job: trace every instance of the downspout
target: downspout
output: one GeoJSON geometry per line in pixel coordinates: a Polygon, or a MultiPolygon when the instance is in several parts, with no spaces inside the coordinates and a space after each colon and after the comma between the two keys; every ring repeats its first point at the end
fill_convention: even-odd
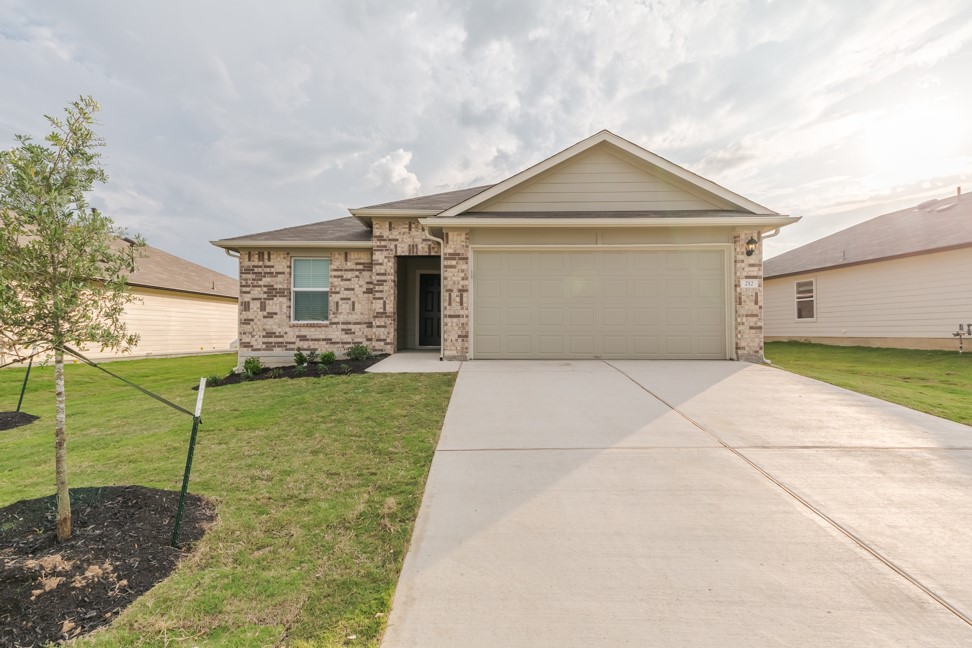
{"type": "Polygon", "coordinates": [[[420,223],[420,226],[425,234],[431,239],[439,243],[440,249],[440,358],[440,362],[444,360],[444,334],[445,318],[444,307],[445,301],[443,297],[444,293],[442,282],[444,281],[444,240],[434,236],[428,226],[420,223]]]}
{"type": "Polygon", "coordinates": [[[237,250],[232,250],[227,248],[223,248],[226,255],[230,257],[235,259],[239,259],[240,257],[240,252],[237,250]]]}

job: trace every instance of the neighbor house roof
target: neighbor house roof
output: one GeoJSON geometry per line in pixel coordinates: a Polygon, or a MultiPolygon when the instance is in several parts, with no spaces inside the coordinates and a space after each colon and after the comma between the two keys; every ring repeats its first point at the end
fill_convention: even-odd
{"type": "Polygon", "coordinates": [[[917,206],[882,215],[764,261],[764,277],[769,278],[853,265],[962,247],[972,246],[972,197],[966,196],[924,202],[917,206]]]}
{"type": "Polygon", "coordinates": [[[239,294],[239,282],[235,279],[150,246],[143,248],[143,255],[136,259],[137,270],[128,277],[128,285],[192,293],[237,298],[239,294]]]}

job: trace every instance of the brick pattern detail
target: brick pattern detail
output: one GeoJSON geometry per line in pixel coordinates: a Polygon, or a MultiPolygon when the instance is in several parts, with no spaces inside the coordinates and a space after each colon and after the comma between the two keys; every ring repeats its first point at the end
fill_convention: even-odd
{"type": "Polygon", "coordinates": [[[373,300],[374,348],[377,352],[392,353],[398,349],[397,332],[397,256],[439,256],[439,242],[428,237],[416,219],[398,218],[373,218],[373,279],[374,291],[373,300]]]}
{"type": "Polygon", "coordinates": [[[735,296],[735,305],[734,340],[737,359],[752,362],[763,362],[763,281],[762,248],[761,235],[757,232],[739,232],[734,235],[733,243],[734,263],[733,281],[735,296]],[[752,256],[745,256],[746,241],[751,237],[761,242],[752,256]],[[742,289],[742,279],[756,279],[759,287],[755,289],[742,289]]]}
{"type": "Polygon", "coordinates": [[[371,316],[374,287],[372,279],[372,253],[368,250],[331,251],[329,310],[329,323],[292,323],[291,318],[291,253],[279,250],[245,250],[240,253],[239,347],[241,360],[249,355],[259,356],[261,352],[291,352],[298,348],[342,352],[349,345],[359,343],[375,346],[375,335],[371,316]]]}
{"type": "Polygon", "coordinates": [[[470,237],[468,229],[446,231],[443,236],[445,251],[443,262],[442,295],[444,306],[444,319],[442,329],[443,354],[445,359],[467,360],[469,349],[469,296],[470,276],[469,271],[470,237]]]}

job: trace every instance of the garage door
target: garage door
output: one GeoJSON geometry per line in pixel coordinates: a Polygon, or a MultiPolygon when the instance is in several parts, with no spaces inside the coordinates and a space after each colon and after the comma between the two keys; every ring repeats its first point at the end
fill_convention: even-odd
{"type": "Polygon", "coordinates": [[[625,358],[662,359],[726,359],[726,305],[725,252],[721,249],[672,249],[644,251],[475,251],[473,269],[472,319],[473,357],[477,359],[502,358],[542,359],[625,358]]]}

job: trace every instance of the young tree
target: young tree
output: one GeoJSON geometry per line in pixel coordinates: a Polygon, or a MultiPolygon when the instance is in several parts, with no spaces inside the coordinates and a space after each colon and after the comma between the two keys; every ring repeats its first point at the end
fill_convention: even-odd
{"type": "Polygon", "coordinates": [[[54,352],[56,410],[55,443],[57,498],[57,538],[62,541],[71,537],[71,516],[67,474],[65,391],[64,386],[64,347],[82,348],[90,344],[106,349],[126,350],[137,343],[138,337],[128,333],[121,318],[125,305],[134,299],[127,289],[127,275],[135,270],[135,259],[144,242],[138,238],[132,245],[118,239],[125,234],[111,219],[90,206],[86,198],[96,182],[106,182],[107,177],[100,164],[98,148],[104,144],[92,129],[99,106],[91,97],[83,97],[67,106],[65,119],[46,116],[53,130],[41,145],[25,135],[16,136],[17,146],[0,154],[0,352],[22,357],[33,347],[54,352]]]}

